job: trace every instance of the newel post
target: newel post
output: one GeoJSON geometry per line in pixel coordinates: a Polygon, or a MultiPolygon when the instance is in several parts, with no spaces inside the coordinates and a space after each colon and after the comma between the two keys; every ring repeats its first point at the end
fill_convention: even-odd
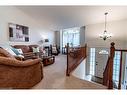
{"type": "Polygon", "coordinates": [[[108,71],[109,75],[109,82],[108,87],[109,89],[113,89],[113,63],[115,51],[115,45],[114,47],[115,43],[113,42],[111,43],[110,52],[110,61],[109,65],[110,63],[109,69],[109,73],[108,71]]]}
{"type": "Polygon", "coordinates": [[[85,59],[87,56],[87,44],[85,44],[85,59]]]}
{"type": "Polygon", "coordinates": [[[110,57],[113,58],[114,58],[115,50],[115,45],[114,47],[115,43],[113,42],[111,43],[110,52],[110,57]]]}
{"type": "Polygon", "coordinates": [[[66,72],[66,76],[70,76],[69,69],[69,57],[68,59],[69,55],[68,57],[69,47],[69,43],[67,43],[66,51],[67,55],[67,67],[66,72]]]}

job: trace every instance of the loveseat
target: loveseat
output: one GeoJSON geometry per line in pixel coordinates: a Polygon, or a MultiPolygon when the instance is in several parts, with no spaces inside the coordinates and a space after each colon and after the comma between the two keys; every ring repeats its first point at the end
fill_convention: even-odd
{"type": "Polygon", "coordinates": [[[0,49],[0,88],[4,89],[11,88],[9,89],[14,88],[22,89],[26,88],[30,88],[32,87],[41,81],[43,77],[43,66],[41,62],[41,59],[37,58],[39,59],[31,59],[24,61],[20,61],[18,60],[8,52],[5,50],[1,48],[0,49]]]}

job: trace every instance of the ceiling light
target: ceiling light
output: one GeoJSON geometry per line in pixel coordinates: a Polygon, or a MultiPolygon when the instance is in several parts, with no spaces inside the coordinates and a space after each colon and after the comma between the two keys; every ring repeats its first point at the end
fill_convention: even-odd
{"type": "Polygon", "coordinates": [[[104,15],[105,15],[105,29],[103,33],[103,34],[98,35],[101,37],[99,38],[102,38],[105,42],[106,39],[112,37],[112,35],[108,33],[107,32],[106,28],[107,24],[107,13],[108,15],[107,11],[104,15]]]}

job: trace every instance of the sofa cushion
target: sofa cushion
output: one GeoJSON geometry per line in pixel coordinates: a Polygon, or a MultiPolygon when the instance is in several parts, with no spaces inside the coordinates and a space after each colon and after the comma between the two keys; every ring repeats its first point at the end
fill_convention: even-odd
{"type": "Polygon", "coordinates": [[[15,48],[11,48],[11,49],[16,55],[20,55],[19,51],[15,48]]]}

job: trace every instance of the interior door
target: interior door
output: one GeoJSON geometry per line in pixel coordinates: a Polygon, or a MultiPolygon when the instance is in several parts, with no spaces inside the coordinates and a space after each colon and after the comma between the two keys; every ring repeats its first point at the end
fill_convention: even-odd
{"type": "MultiPolygon", "coordinates": [[[[103,78],[103,73],[108,59],[108,54],[102,54],[98,53],[102,50],[102,48],[96,48],[95,55],[95,76],[98,77],[103,78]]],[[[103,50],[104,50],[105,49],[103,49],[103,50]]]]}

